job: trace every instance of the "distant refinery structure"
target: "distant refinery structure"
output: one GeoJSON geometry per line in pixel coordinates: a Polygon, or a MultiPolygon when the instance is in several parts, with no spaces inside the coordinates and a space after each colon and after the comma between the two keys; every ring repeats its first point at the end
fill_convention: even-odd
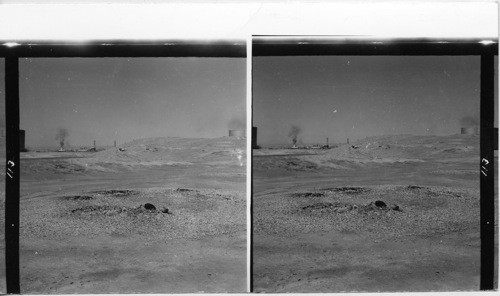
{"type": "Polygon", "coordinates": [[[252,127],[252,148],[255,149],[259,147],[257,143],[257,127],[252,127]]]}
{"type": "Polygon", "coordinates": [[[464,135],[479,135],[479,127],[475,126],[471,126],[473,127],[462,127],[461,130],[461,134],[464,135]]]}

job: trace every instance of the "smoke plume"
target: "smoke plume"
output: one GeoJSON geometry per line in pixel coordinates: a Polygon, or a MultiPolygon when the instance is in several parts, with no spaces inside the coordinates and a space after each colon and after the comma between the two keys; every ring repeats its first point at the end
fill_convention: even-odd
{"type": "Polygon", "coordinates": [[[64,145],[65,141],[69,134],[67,129],[61,128],[58,131],[58,132],[55,139],[59,141],[61,149],[62,148],[64,148],[64,145]]]}
{"type": "Polygon", "coordinates": [[[295,145],[297,143],[298,135],[300,134],[301,130],[299,127],[294,125],[295,126],[292,126],[288,134],[288,137],[292,138],[293,145],[295,145]]]}
{"type": "Polygon", "coordinates": [[[479,121],[477,118],[470,116],[464,116],[460,121],[461,128],[462,127],[472,127],[477,126],[479,125],[479,121]]]}

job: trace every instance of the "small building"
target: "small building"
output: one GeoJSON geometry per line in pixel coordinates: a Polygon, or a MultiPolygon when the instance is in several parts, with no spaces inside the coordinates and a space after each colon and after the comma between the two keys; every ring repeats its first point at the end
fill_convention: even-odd
{"type": "Polygon", "coordinates": [[[252,147],[253,149],[257,149],[258,148],[257,141],[257,127],[252,127],[252,147]]]}
{"type": "Polygon", "coordinates": [[[461,130],[461,134],[464,135],[479,135],[479,127],[475,126],[471,126],[473,127],[462,127],[461,130]]]}

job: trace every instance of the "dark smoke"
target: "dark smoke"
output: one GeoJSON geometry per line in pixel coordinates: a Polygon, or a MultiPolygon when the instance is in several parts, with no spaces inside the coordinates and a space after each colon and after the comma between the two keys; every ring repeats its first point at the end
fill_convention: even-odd
{"type": "Polygon", "coordinates": [[[298,135],[300,134],[301,130],[299,127],[294,125],[295,126],[292,126],[287,136],[292,138],[293,145],[295,145],[297,142],[298,135]]]}
{"type": "Polygon", "coordinates": [[[460,121],[461,128],[462,127],[472,127],[477,126],[479,125],[479,121],[477,118],[470,116],[464,116],[460,121]]]}
{"type": "Polygon", "coordinates": [[[228,123],[228,128],[232,130],[242,130],[246,129],[246,123],[243,119],[237,118],[232,118],[228,123]]]}
{"type": "Polygon", "coordinates": [[[67,129],[61,128],[58,131],[58,132],[55,139],[59,141],[60,145],[61,148],[65,147],[64,146],[65,141],[69,134],[67,129]]]}

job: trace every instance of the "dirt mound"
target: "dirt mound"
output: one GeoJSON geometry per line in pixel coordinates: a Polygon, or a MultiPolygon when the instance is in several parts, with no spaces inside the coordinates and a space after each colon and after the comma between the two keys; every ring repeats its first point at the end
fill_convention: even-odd
{"type": "MultiPolygon", "coordinates": [[[[412,185],[379,185],[362,187],[368,189],[360,193],[352,194],[346,194],[342,192],[326,191],[322,189],[308,191],[270,194],[264,199],[259,199],[261,204],[259,209],[254,209],[254,232],[285,237],[292,236],[299,232],[308,233],[312,231],[368,231],[383,229],[385,234],[400,236],[410,233],[417,234],[433,233],[452,230],[457,232],[464,227],[472,227],[469,221],[476,221],[478,216],[479,193],[477,189],[458,188],[442,186],[412,185]],[[302,193],[321,193],[325,195],[305,197],[302,193]]],[[[354,186],[344,186],[348,188],[354,186]]]]}
{"type": "Polygon", "coordinates": [[[134,195],[138,194],[140,192],[133,190],[102,190],[100,191],[95,191],[91,192],[100,195],[104,195],[116,197],[123,197],[127,196],[134,195]]]}
{"type": "Polygon", "coordinates": [[[312,192],[306,192],[304,193],[295,193],[291,195],[294,197],[307,197],[305,198],[312,197],[324,197],[325,195],[324,193],[312,192]]]}
{"type": "Polygon", "coordinates": [[[69,196],[62,196],[61,198],[65,200],[71,200],[75,201],[86,200],[90,200],[94,198],[94,196],[90,195],[71,195],[69,196]]]}
{"type": "Polygon", "coordinates": [[[417,191],[422,194],[424,194],[429,197],[449,196],[458,197],[462,197],[462,194],[460,193],[449,190],[445,190],[439,189],[433,187],[421,186],[410,185],[405,188],[405,189],[411,191],[417,191]]]}
{"type": "Polygon", "coordinates": [[[113,171],[127,169],[131,169],[137,166],[161,166],[165,165],[176,166],[189,166],[199,164],[230,164],[242,166],[246,160],[245,140],[234,138],[193,139],[170,137],[168,138],[151,138],[136,140],[125,144],[121,147],[108,149],[93,154],[88,157],[68,160],[68,162],[89,169],[107,171],[113,171]]]}
{"type": "Polygon", "coordinates": [[[185,188],[178,188],[174,190],[177,192],[191,192],[196,190],[185,188]]]}
{"type": "Polygon", "coordinates": [[[382,201],[378,200],[365,205],[358,205],[349,203],[341,202],[321,202],[315,203],[311,205],[304,206],[300,209],[304,212],[311,213],[344,213],[348,212],[353,211],[357,213],[365,214],[371,212],[381,212],[396,211],[400,212],[402,211],[398,205],[391,205],[389,208],[386,203],[382,201]]]}
{"type": "Polygon", "coordinates": [[[155,208],[157,207],[150,207],[153,205],[146,202],[145,206],[141,205],[134,208],[130,207],[125,207],[106,205],[92,205],[75,208],[70,211],[71,214],[86,215],[100,215],[109,216],[118,215],[127,217],[138,216],[143,215],[153,217],[149,214],[155,214],[162,213],[155,208]]]}
{"type": "Polygon", "coordinates": [[[406,187],[408,188],[407,189],[413,190],[418,189],[422,189],[426,188],[422,186],[410,185],[406,187]]]}
{"type": "Polygon", "coordinates": [[[300,153],[296,152],[292,157],[290,149],[260,149],[255,160],[255,167],[259,169],[273,169],[273,168],[299,171],[325,169],[357,169],[373,165],[412,165],[434,161],[444,162],[455,161],[476,161],[479,147],[479,141],[477,137],[463,137],[459,135],[443,136],[388,135],[359,140],[351,145],[342,145],[328,150],[305,150],[300,153]]]}
{"type": "Polygon", "coordinates": [[[369,191],[369,189],[364,187],[336,187],[332,188],[327,188],[323,190],[333,192],[338,192],[348,194],[359,194],[364,193],[369,191]]]}
{"type": "Polygon", "coordinates": [[[84,235],[90,237],[105,235],[141,235],[149,241],[159,241],[176,238],[198,238],[214,235],[235,233],[245,228],[246,196],[245,191],[235,190],[196,188],[189,191],[178,191],[174,188],[155,187],[146,189],[138,188],[131,189],[113,188],[97,191],[104,194],[98,194],[93,191],[85,192],[68,192],[64,195],[44,194],[40,195],[35,198],[23,200],[21,228],[23,232],[23,236],[32,238],[45,237],[57,240],[68,236],[73,237],[84,235]],[[150,203],[154,208],[145,205],[150,203]]]}
{"type": "Polygon", "coordinates": [[[359,206],[358,209],[358,213],[366,213],[375,211],[378,212],[384,212],[393,211],[402,212],[402,210],[399,206],[394,204],[395,205],[388,206],[385,202],[378,200],[377,201],[369,203],[370,204],[359,206]]]}
{"type": "Polygon", "coordinates": [[[321,203],[317,203],[303,207],[302,208],[303,211],[308,212],[329,212],[342,213],[353,210],[354,206],[350,204],[346,203],[336,202],[332,203],[328,202],[319,202],[321,203]]]}
{"type": "Polygon", "coordinates": [[[92,191],[86,194],[76,195],[69,195],[61,196],[60,198],[64,200],[73,201],[86,201],[96,199],[100,197],[126,197],[135,195],[139,194],[139,192],[134,190],[101,190],[99,191],[92,191]]]}

